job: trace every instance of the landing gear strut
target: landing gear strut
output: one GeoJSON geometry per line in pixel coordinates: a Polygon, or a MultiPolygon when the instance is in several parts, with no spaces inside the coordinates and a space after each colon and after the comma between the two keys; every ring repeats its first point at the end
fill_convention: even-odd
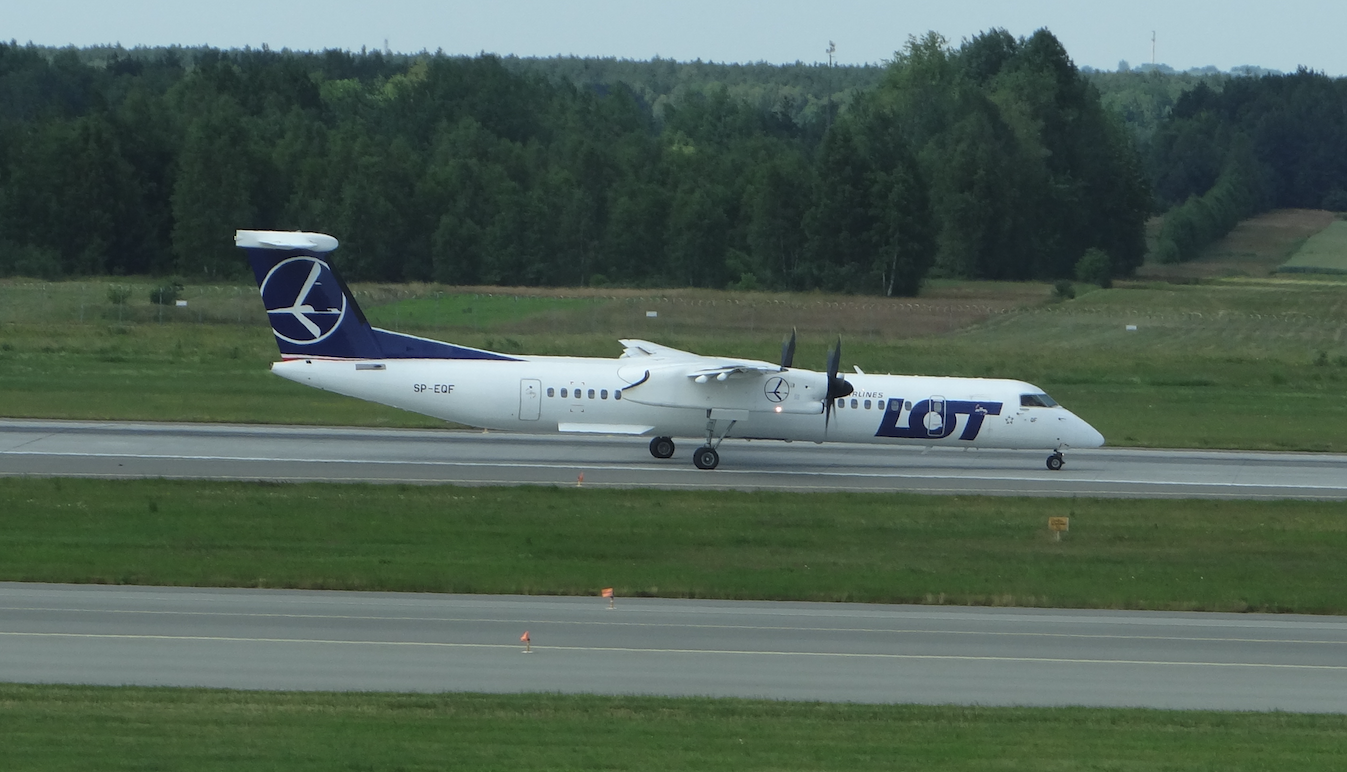
{"type": "Polygon", "coordinates": [[[1061,452],[1055,452],[1047,458],[1046,463],[1047,468],[1052,471],[1059,471],[1064,464],[1064,459],[1061,452]]]}
{"type": "Polygon", "coordinates": [[[665,459],[672,457],[675,451],[675,445],[673,441],[670,437],[661,436],[653,438],[650,444],[650,452],[654,458],[665,459]]]}
{"type": "Polygon", "coordinates": [[[698,469],[709,470],[715,469],[719,463],[718,447],[733,428],[738,420],[731,420],[719,438],[715,438],[716,420],[711,417],[712,411],[707,409],[707,441],[705,445],[694,452],[693,457],[694,464],[698,469]]]}

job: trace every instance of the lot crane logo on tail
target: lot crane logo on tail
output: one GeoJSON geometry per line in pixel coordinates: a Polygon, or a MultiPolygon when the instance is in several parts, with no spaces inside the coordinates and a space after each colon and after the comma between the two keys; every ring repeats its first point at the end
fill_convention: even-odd
{"type": "Polygon", "coordinates": [[[295,345],[309,345],[327,339],[340,325],[347,311],[346,299],[329,265],[316,257],[297,256],[283,260],[270,269],[261,284],[261,293],[276,336],[295,345]]]}

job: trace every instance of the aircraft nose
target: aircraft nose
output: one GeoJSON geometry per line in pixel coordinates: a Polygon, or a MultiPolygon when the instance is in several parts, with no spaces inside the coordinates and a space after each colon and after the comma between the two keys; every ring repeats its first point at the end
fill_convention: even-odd
{"type": "Polygon", "coordinates": [[[1099,431],[1082,419],[1077,417],[1078,426],[1076,433],[1078,435],[1073,447],[1084,448],[1097,448],[1105,445],[1105,439],[1099,431]]]}

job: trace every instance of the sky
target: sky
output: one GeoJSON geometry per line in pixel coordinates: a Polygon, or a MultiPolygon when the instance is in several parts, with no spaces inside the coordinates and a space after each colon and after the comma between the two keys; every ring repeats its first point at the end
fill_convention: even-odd
{"type": "Polygon", "coordinates": [[[1112,71],[1122,59],[1135,66],[1152,61],[1152,32],[1155,36],[1155,60],[1180,70],[1211,65],[1223,70],[1246,64],[1289,72],[1302,65],[1335,76],[1347,75],[1347,47],[1341,43],[1347,26],[1347,3],[1342,0],[1229,0],[1218,2],[1138,0],[1104,3],[1081,0],[839,0],[804,2],[797,0],[665,0],[659,3],[607,0],[324,0],[119,0],[0,0],[0,39],[56,46],[119,43],[124,46],[207,45],[223,48],[266,45],[301,50],[383,48],[404,53],[441,50],[453,54],[610,56],[643,60],[658,56],[684,61],[806,63],[827,61],[828,42],[836,43],[835,61],[846,64],[884,63],[912,36],[935,30],[954,43],[991,28],[1002,27],[1019,37],[1046,26],[1059,38],[1077,64],[1112,71]]]}

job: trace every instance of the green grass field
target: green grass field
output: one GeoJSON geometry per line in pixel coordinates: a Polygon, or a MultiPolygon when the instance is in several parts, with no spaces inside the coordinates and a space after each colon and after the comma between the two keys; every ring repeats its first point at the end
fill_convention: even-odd
{"type": "Polygon", "coordinates": [[[878,494],[813,494],[310,484],[298,485],[149,480],[135,481],[0,478],[0,579],[19,581],[406,591],[591,595],[610,585],[622,596],[929,603],[1051,607],[1347,613],[1347,597],[1342,592],[1342,556],[1347,553],[1347,523],[1340,503],[1034,499],[878,494]],[[1071,516],[1070,534],[1056,543],[1047,529],[1048,516],[1071,516]]]}
{"type": "Polygon", "coordinates": [[[886,769],[939,772],[1077,770],[1335,771],[1347,767],[1347,716],[1063,708],[1043,709],[793,703],[763,701],[543,695],[299,693],[173,689],[0,685],[0,746],[5,770],[39,772],[74,769],[501,770],[833,770],[886,769]]]}
{"type": "Polygon", "coordinates": [[[1347,221],[1339,220],[1330,224],[1326,228],[1310,237],[1279,270],[1288,273],[1322,273],[1347,274],[1347,221]]]}

